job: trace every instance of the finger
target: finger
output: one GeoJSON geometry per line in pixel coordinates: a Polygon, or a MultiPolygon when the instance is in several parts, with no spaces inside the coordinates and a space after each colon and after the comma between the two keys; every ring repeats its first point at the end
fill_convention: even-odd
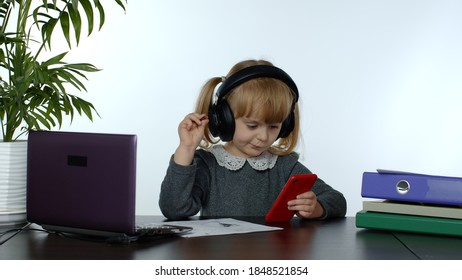
{"type": "Polygon", "coordinates": [[[314,212],[315,208],[314,206],[302,205],[299,205],[295,206],[289,207],[289,210],[301,213],[305,216],[314,212]]]}
{"type": "Polygon", "coordinates": [[[197,126],[193,120],[188,118],[183,121],[183,126],[186,130],[191,131],[194,127],[198,127],[197,126]]]}
{"type": "Polygon", "coordinates": [[[301,211],[299,211],[295,214],[297,214],[297,216],[304,218],[310,218],[312,216],[313,212],[301,211]]]}
{"type": "Polygon", "coordinates": [[[295,198],[300,199],[312,199],[316,197],[316,196],[313,191],[310,191],[297,195],[297,197],[295,198]]]}
{"type": "Polygon", "coordinates": [[[195,126],[200,126],[203,122],[200,120],[206,118],[206,116],[202,114],[203,115],[192,113],[190,114],[189,114],[184,118],[182,122],[183,126],[189,130],[190,129],[195,126]]]}
{"type": "Polygon", "coordinates": [[[311,208],[314,208],[316,204],[316,201],[310,200],[295,200],[290,203],[288,203],[288,206],[289,210],[302,211],[307,210],[311,208]]]}
{"type": "Polygon", "coordinates": [[[315,197],[307,198],[299,198],[297,197],[296,199],[289,201],[288,200],[288,205],[292,206],[297,205],[311,205],[315,204],[317,200],[316,199],[315,197]]]}
{"type": "Polygon", "coordinates": [[[198,114],[194,114],[189,116],[189,120],[191,121],[191,126],[198,126],[196,127],[205,126],[208,122],[208,118],[207,116],[203,114],[199,115],[198,114]]]}

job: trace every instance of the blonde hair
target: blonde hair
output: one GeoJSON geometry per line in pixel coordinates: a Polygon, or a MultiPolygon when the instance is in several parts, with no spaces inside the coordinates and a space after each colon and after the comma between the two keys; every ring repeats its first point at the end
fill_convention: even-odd
{"type": "MultiPolygon", "coordinates": [[[[279,80],[271,78],[256,78],[243,83],[232,90],[224,98],[228,103],[234,115],[234,119],[242,117],[257,116],[267,123],[276,123],[284,121],[294,108],[294,129],[287,137],[281,138],[272,145],[268,152],[278,155],[285,155],[291,153],[296,147],[298,141],[299,131],[299,120],[298,105],[293,106],[294,94],[290,88],[283,82],[279,80]]],[[[208,115],[209,109],[213,101],[213,96],[215,89],[223,80],[219,77],[215,77],[208,80],[203,86],[196,104],[195,112],[208,115]]],[[[245,60],[233,66],[227,76],[228,77],[237,72],[245,68],[256,65],[273,65],[269,62],[264,60],[245,60]]],[[[207,148],[218,143],[221,139],[213,138],[207,125],[200,147],[207,148]]]]}

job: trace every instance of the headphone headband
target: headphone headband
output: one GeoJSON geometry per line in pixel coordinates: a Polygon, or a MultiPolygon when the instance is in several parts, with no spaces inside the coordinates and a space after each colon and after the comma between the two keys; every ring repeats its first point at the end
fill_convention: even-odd
{"type": "Polygon", "coordinates": [[[217,90],[217,101],[209,107],[209,129],[211,134],[215,137],[220,137],[221,140],[226,141],[231,141],[234,134],[235,126],[234,115],[228,103],[224,98],[228,93],[238,86],[252,79],[261,78],[272,78],[280,80],[290,88],[294,96],[292,107],[290,114],[282,123],[281,129],[278,138],[288,137],[294,128],[295,120],[294,111],[295,105],[298,101],[299,96],[298,89],[295,83],[289,75],[281,69],[270,65],[258,65],[254,66],[251,66],[238,71],[224,80],[217,90]]]}
{"type": "Polygon", "coordinates": [[[299,95],[297,86],[290,76],[286,72],[279,68],[274,66],[268,65],[256,65],[254,66],[250,66],[236,72],[229,77],[224,80],[220,86],[217,91],[217,103],[227,95],[231,90],[240,85],[250,80],[258,78],[272,78],[277,79],[285,83],[292,91],[294,95],[294,104],[298,102],[299,95]]]}

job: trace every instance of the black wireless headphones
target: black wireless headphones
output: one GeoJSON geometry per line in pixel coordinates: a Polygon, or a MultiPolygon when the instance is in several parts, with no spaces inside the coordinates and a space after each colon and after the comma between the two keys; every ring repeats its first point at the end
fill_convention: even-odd
{"type": "Polygon", "coordinates": [[[283,121],[278,138],[285,138],[291,133],[294,128],[295,123],[294,110],[299,97],[298,89],[295,83],[289,75],[281,69],[274,66],[266,65],[258,65],[245,68],[226,78],[217,90],[217,100],[209,109],[209,127],[210,133],[215,137],[219,137],[223,142],[231,141],[234,135],[235,127],[234,115],[228,103],[224,98],[232,89],[252,79],[261,78],[272,78],[277,79],[285,83],[291,90],[294,95],[291,111],[288,117],[283,121]]]}

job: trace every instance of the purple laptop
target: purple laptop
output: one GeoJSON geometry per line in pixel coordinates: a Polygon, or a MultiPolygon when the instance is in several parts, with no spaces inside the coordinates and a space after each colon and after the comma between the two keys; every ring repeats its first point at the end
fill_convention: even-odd
{"type": "Polygon", "coordinates": [[[112,236],[122,234],[133,236],[139,234],[139,230],[153,234],[178,233],[183,229],[175,229],[171,227],[161,226],[149,229],[144,226],[140,228],[135,224],[136,178],[137,135],[103,134],[91,133],[39,131],[30,131],[28,138],[27,193],[27,218],[29,222],[38,224],[47,230],[82,233],[91,235],[112,236]]]}

